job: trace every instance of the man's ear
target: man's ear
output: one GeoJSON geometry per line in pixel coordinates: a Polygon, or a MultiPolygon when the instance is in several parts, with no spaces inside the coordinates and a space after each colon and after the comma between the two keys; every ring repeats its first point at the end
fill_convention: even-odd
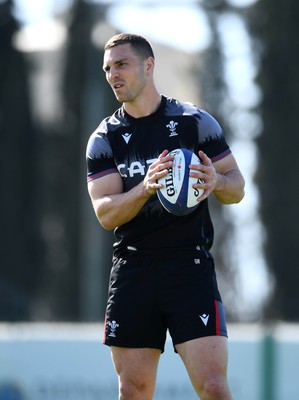
{"type": "Polygon", "coordinates": [[[148,57],[146,61],[146,71],[148,72],[153,71],[154,65],[155,63],[153,58],[152,57],[148,57]]]}

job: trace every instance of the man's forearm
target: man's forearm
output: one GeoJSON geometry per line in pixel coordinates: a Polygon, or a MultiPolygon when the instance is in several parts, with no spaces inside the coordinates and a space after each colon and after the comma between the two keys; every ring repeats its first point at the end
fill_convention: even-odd
{"type": "Polygon", "coordinates": [[[129,191],[124,193],[108,195],[95,200],[93,206],[98,219],[104,229],[111,230],[129,221],[135,217],[151,196],[144,188],[143,182],[142,182],[129,191]]]}

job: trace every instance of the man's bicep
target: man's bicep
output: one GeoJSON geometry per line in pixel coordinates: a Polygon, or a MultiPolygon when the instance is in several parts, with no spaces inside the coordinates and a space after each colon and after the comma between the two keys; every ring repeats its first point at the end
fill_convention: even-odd
{"type": "Polygon", "coordinates": [[[108,175],[92,180],[88,182],[88,191],[91,198],[94,201],[103,197],[115,194],[119,194],[123,192],[123,185],[121,176],[117,173],[113,173],[108,175]]]}
{"type": "Polygon", "coordinates": [[[232,170],[239,170],[238,164],[237,163],[233,155],[231,154],[229,154],[229,155],[220,160],[217,161],[213,163],[217,173],[224,175],[228,172],[232,170]]]}

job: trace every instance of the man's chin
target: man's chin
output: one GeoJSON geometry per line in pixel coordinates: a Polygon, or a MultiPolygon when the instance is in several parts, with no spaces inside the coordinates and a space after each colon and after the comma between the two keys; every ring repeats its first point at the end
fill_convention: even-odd
{"type": "Polygon", "coordinates": [[[114,92],[116,98],[119,102],[124,103],[131,101],[131,100],[132,99],[127,96],[123,94],[117,93],[114,92]]]}
{"type": "Polygon", "coordinates": [[[122,103],[126,102],[126,98],[125,97],[121,95],[115,94],[116,99],[120,102],[122,103]]]}

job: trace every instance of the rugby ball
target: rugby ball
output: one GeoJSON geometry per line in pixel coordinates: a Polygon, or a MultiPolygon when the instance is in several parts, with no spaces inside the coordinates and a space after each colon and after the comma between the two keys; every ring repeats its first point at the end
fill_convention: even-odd
{"type": "Polygon", "coordinates": [[[190,171],[189,166],[191,164],[200,164],[200,159],[190,150],[184,148],[172,150],[169,154],[174,155],[173,166],[168,169],[168,174],[164,177],[158,180],[158,183],[162,185],[162,188],[157,190],[157,195],[159,200],[165,209],[172,214],[179,216],[183,216],[192,213],[199,205],[198,198],[203,194],[204,190],[202,189],[196,189],[192,187],[194,183],[203,182],[200,180],[189,176],[190,171]]]}

